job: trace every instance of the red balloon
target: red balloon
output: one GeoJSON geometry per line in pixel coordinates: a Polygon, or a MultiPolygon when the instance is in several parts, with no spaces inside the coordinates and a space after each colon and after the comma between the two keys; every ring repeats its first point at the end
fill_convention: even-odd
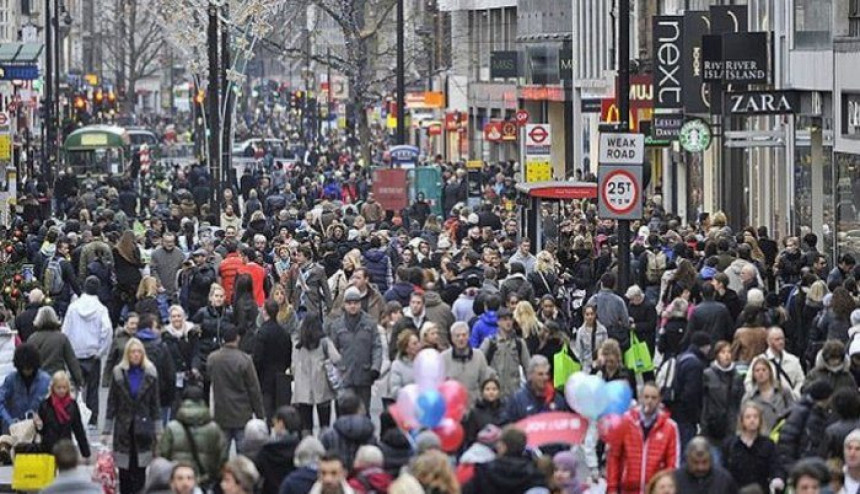
{"type": "Polygon", "coordinates": [[[442,396],[446,404],[446,410],[445,417],[450,418],[458,422],[461,420],[467,409],[468,403],[468,392],[464,385],[455,380],[447,380],[439,385],[438,390],[442,396]]]}
{"type": "Polygon", "coordinates": [[[617,414],[610,414],[599,419],[597,425],[599,436],[605,443],[609,444],[618,443],[623,439],[624,435],[625,424],[623,415],[617,414]]]}
{"type": "Polygon", "coordinates": [[[438,426],[431,430],[439,437],[441,445],[442,451],[449,453],[455,452],[463,442],[465,433],[461,423],[449,417],[444,417],[438,426]]]}
{"type": "Polygon", "coordinates": [[[396,403],[389,406],[387,410],[390,414],[399,428],[405,431],[409,431],[416,427],[418,424],[411,423],[403,414],[399,408],[396,403]]]}

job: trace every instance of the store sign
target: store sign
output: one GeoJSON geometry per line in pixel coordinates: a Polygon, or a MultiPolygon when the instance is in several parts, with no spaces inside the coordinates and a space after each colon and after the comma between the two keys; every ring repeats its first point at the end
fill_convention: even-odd
{"type": "Polygon", "coordinates": [[[34,80],[39,78],[39,69],[37,65],[4,65],[0,65],[0,80],[6,81],[21,80],[34,80]]]}
{"type": "Polygon", "coordinates": [[[407,179],[407,170],[401,169],[380,169],[375,171],[372,188],[375,200],[380,203],[385,210],[399,211],[408,206],[408,194],[404,193],[408,186],[407,179]]]}
{"type": "Polygon", "coordinates": [[[502,139],[502,122],[489,122],[484,125],[483,133],[485,141],[492,142],[500,142],[502,139]]]}
{"type": "Polygon", "coordinates": [[[727,104],[729,113],[735,115],[760,115],[791,114],[798,113],[800,108],[800,99],[798,93],[791,91],[777,91],[756,91],[737,93],[731,93],[727,94],[727,104]]]}
{"type": "Polygon", "coordinates": [[[572,78],[574,65],[573,56],[573,50],[559,50],[559,71],[560,79],[564,80],[568,80],[572,78]]]}
{"type": "Polygon", "coordinates": [[[684,118],[682,114],[656,114],[652,116],[651,131],[651,136],[656,140],[677,140],[680,134],[680,131],[684,123],[684,118]]]}
{"type": "Polygon", "coordinates": [[[518,126],[513,122],[507,121],[502,123],[501,130],[502,135],[501,140],[507,142],[512,142],[517,140],[518,130],[518,126]]]}
{"type": "Polygon", "coordinates": [[[518,77],[518,51],[496,51],[491,53],[490,60],[490,78],[514,78],[518,77]]]}
{"type": "Polygon", "coordinates": [[[581,113],[600,113],[602,106],[602,99],[596,98],[583,98],[581,101],[581,113]]]}
{"type": "Polygon", "coordinates": [[[714,5],[709,8],[710,14],[710,33],[715,34],[748,32],[748,7],[745,5],[714,5]]]}
{"type": "Polygon", "coordinates": [[[722,74],[724,83],[746,84],[767,83],[769,79],[768,60],[768,32],[751,32],[749,33],[728,33],[722,35],[722,53],[724,62],[722,74]]]}
{"type": "Polygon", "coordinates": [[[653,49],[655,60],[654,90],[655,94],[654,103],[654,109],[679,109],[683,107],[682,94],[682,56],[684,47],[683,42],[683,16],[658,16],[653,19],[653,49]]]}
{"type": "Polygon", "coordinates": [[[724,64],[722,46],[722,35],[707,35],[702,37],[703,75],[703,80],[707,82],[718,82],[722,84],[724,68],[724,64]]]}
{"type": "Polygon", "coordinates": [[[679,142],[681,146],[686,152],[697,153],[707,150],[711,143],[712,139],[712,133],[709,125],[704,121],[700,119],[694,119],[685,123],[681,128],[679,136],[679,142]]]}
{"type": "Polygon", "coordinates": [[[860,93],[847,93],[843,92],[841,96],[842,106],[841,117],[841,132],[842,136],[852,139],[860,139],[860,93]]]}
{"type": "Polygon", "coordinates": [[[392,162],[397,165],[406,166],[413,166],[417,163],[420,152],[419,148],[415,146],[405,145],[397,145],[389,148],[389,152],[392,162]]]}
{"type": "Polygon", "coordinates": [[[702,37],[710,33],[710,13],[706,11],[691,11],[685,13],[684,17],[682,66],[683,73],[682,82],[682,99],[686,113],[708,113],[710,106],[709,88],[703,77],[703,68],[702,37]]]}
{"type": "Polygon", "coordinates": [[[535,101],[549,101],[562,102],[566,101],[564,88],[560,86],[529,85],[520,87],[520,98],[524,100],[535,101]]]}

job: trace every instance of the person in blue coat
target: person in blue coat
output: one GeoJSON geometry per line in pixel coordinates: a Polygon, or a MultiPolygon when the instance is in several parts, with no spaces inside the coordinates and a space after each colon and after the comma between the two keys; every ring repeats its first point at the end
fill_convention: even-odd
{"type": "MultiPolygon", "coordinates": [[[[477,319],[472,328],[469,342],[471,347],[476,349],[480,347],[484,339],[492,337],[496,335],[498,331],[498,322],[499,316],[498,312],[501,305],[501,298],[496,295],[490,295],[485,301],[485,312],[477,319]]],[[[511,313],[505,309],[509,315],[511,313]]]]}
{"type": "Polygon", "coordinates": [[[279,494],[304,494],[309,492],[314,484],[317,480],[318,472],[317,474],[319,460],[325,453],[325,449],[321,442],[313,436],[307,436],[300,442],[296,448],[294,456],[294,465],[297,468],[287,475],[282,482],[279,489],[279,494]]]}
{"type": "Polygon", "coordinates": [[[10,425],[26,418],[28,413],[35,414],[41,402],[48,394],[51,379],[50,375],[41,369],[41,360],[38,350],[32,344],[26,343],[16,348],[13,358],[14,371],[7,376],[0,388],[0,416],[3,434],[8,434],[10,425]]]}
{"type": "Polygon", "coordinates": [[[542,355],[534,355],[529,359],[527,373],[528,379],[518,391],[507,399],[502,417],[504,424],[516,422],[524,418],[541,413],[567,410],[563,394],[557,393],[553,387],[550,372],[550,365],[548,359],[542,355]]]}

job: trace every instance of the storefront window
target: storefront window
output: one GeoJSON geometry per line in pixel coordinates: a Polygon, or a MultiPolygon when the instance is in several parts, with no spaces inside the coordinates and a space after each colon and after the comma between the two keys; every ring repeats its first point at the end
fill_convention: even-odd
{"type": "Polygon", "coordinates": [[[838,254],[851,253],[856,256],[860,255],[860,155],[841,153],[835,153],[835,180],[836,184],[835,203],[836,238],[838,254]]]}
{"type": "Polygon", "coordinates": [[[831,46],[831,29],[832,21],[831,16],[832,0],[794,0],[794,43],[796,48],[803,49],[825,49],[831,46]]]}

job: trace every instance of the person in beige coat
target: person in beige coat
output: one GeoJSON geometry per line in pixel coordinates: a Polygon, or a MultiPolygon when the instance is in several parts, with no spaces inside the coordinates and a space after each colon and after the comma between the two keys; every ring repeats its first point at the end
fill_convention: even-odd
{"type": "Polygon", "coordinates": [[[291,372],[293,377],[294,387],[291,403],[297,408],[301,417],[303,431],[313,432],[313,411],[315,406],[321,429],[329,426],[331,418],[331,404],[335,394],[328,382],[322,362],[327,359],[336,364],[341,361],[341,357],[334,344],[329,338],[324,335],[322,323],[318,318],[309,316],[303,320],[299,330],[299,334],[292,351],[291,372]]]}
{"type": "Polygon", "coordinates": [[[496,372],[487,362],[484,354],[481,350],[472,348],[469,344],[469,326],[464,322],[456,322],[451,327],[452,347],[442,352],[442,356],[445,367],[446,378],[457,380],[465,386],[468,392],[468,403],[470,409],[481,395],[481,386],[488,378],[496,376],[496,372]]]}

